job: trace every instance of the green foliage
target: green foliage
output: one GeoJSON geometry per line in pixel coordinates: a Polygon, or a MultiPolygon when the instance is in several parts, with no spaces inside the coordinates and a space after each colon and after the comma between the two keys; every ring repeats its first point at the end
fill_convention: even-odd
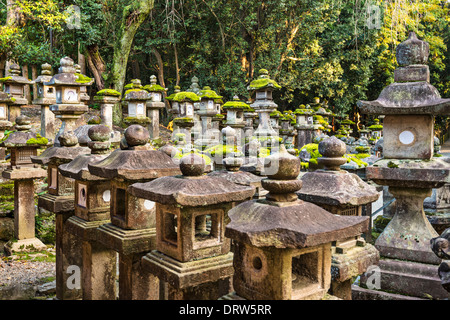
{"type": "Polygon", "coordinates": [[[32,138],[27,140],[26,143],[28,145],[47,145],[48,143],[48,139],[44,137],[43,138],[40,134],[36,134],[36,138],[32,138]]]}

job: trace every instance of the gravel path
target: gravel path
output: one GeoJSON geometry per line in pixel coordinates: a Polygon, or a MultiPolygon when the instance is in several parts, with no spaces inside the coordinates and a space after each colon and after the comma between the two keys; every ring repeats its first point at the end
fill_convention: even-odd
{"type": "Polygon", "coordinates": [[[16,260],[10,261],[0,261],[0,288],[3,286],[12,286],[20,284],[26,284],[35,285],[43,283],[39,280],[43,278],[55,277],[55,263],[51,262],[32,261],[16,260]]]}

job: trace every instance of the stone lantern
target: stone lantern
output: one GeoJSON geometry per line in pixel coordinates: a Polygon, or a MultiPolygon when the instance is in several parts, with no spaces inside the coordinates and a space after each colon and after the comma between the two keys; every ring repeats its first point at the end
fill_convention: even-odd
{"type": "Polygon", "coordinates": [[[100,226],[97,233],[97,240],[106,247],[117,252],[119,256],[119,299],[123,300],[140,299],[159,299],[159,283],[156,277],[148,276],[141,270],[140,261],[142,256],[155,248],[156,233],[155,228],[155,202],[138,198],[126,191],[129,185],[138,182],[147,182],[163,176],[180,174],[179,168],[167,154],[161,151],[152,150],[148,149],[149,134],[147,129],[138,125],[132,125],[126,129],[120,149],[113,152],[102,161],[88,164],[90,174],[106,179],[111,180],[111,193],[110,214],[111,222],[100,226]]]}
{"type": "Polygon", "coordinates": [[[372,138],[374,140],[372,140],[374,144],[382,137],[383,126],[384,125],[380,124],[380,120],[377,118],[375,119],[374,120],[374,124],[368,127],[369,130],[371,130],[371,137],[368,139],[372,138]]]}
{"type": "Polygon", "coordinates": [[[180,92],[174,95],[172,99],[172,103],[178,102],[179,106],[179,116],[172,121],[179,129],[180,133],[185,134],[186,140],[189,145],[192,141],[191,136],[191,130],[194,125],[194,103],[199,102],[200,98],[193,92],[189,92],[180,92]]]}
{"type": "MultiPolygon", "coordinates": [[[[88,165],[104,160],[110,154],[110,128],[103,125],[92,126],[87,132],[91,140],[88,144],[90,151],[79,155],[70,162],[59,166],[60,174],[75,181],[74,214],[66,222],[65,229],[80,246],[77,254],[82,257],[80,267],[82,267],[82,292],[84,300],[114,300],[116,296],[115,274],[116,270],[116,253],[97,242],[98,227],[110,221],[111,184],[110,180],[93,175],[88,171],[88,165]]],[[[68,255],[76,248],[69,248],[65,245],[64,249],[68,255]]]]}
{"type": "Polygon", "coordinates": [[[88,77],[82,74],[81,73],[81,67],[79,64],[75,64],[74,66],[78,80],[79,81],[83,82],[84,85],[80,87],[80,98],[81,102],[87,105],[89,105],[90,99],[90,97],[87,92],[87,86],[89,86],[93,84],[94,83],[94,79],[88,77]]]}
{"type": "MultiPolygon", "coordinates": [[[[319,143],[319,153],[323,156],[317,159],[319,166],[323,166],[323,169],[305,173],[301,179],[303,186],[297,193],[300,199],[313,203],[334,214],[345,216],[362,216],[362,209],[378,199],[379,195],[375,187],[369,185],[355,174],[339,169],[348,160],[342,156],[347,152],[345,143],[333,136],[319,143]]],[[[351,290],[352,278],[364,273],[369,266],[377,264],[379,259],[379,252],[371,245],[366,243],[364,239],[357,235],[336,242],[332,247],[332,279],[331,288],[332,294],[347,300],[351,300],[351,290]]],[[[372,232],[370,227],[367,232],[372,232]]]]}
{"type": "Polygon", "coordinates": [[[226,118],[223,122],[224,125],[232,128],[236,130],[237,146],[241,146],[243,143],[243,128],[245,127],[244,118],[243,114],[245,110],[249,110],[250,109],[249,105],[239,100],[239,96],[234,96],[233,100],[227,102],[223,105],[223,109],[227,112],[226,118]]]}
{"type": "MultiPolygon", "coordinates": [[[[91,152],[88,148],[79,146],[78,141],[73,132],[66,132],[58,137],[61,146],[48,148],[45,152],[38,156],[31,157],[32,162],[43,166],[47,166],[47,176],[48,186],[47,193],[43,194],[38,197],[38,207],[46,210],[55,214],[56,246],[56,298],[62,300],[71,300],[81,298],[81,291],[76,289],[70,289],[66,286],[67,280],[71,275],[66,272],[69,265],[81,265],[81,255],[79,254],[69,254],[68,246],[77,240],[67,234],[66,223],[67,219],[74,214],[74,180],[64,176],[59,172],[58,167],[73,160],[78,155],[91,152]]],[[[77,245],[74,245],[74,251],[81,253],[81,251],[77,251],[77,245]]],[[[79,247],[82,243],[78,243],[79,247]]]]}
{"type": "Polygon", "coordinates": [[[156,76],[152,75],[150,78],[150,85],[143,86],[150,94],[151,99],[147,103],[147,117],[151,119],[151,122],[148,127],[151,139],[155,139],[159,137],[159,111],[166,107],[163,101],[163,93],[167,90],[161,86],[157,84],[156,76]]]}
{"type": "Polygon", "coordinates": [[[123,99],[126,103],[128,109],[127,113],[127,117],[123,121],[128,125],[136,124],[143,125],[148,125],[152,120],[147,117],[147,104],[149,100],[151,100],[150,94],[142,88],[141,81],[138,79],[132,79],[133,88],[125,91],[123,99]]]}
{"type": "Polygon", "coordinates": [[[270,113],[270,123],[272,128],[273,128],[277,133],[280,128],[280,121],[282,116],[283,116],[281,112],[277,110],[274,110],[274,111],[270,113]]]}
{"type": "Polygon", "coordinates": [[[29,251],[37,251],[46,249],[46,247],[40,240],[35,237],[35,215],[34,192],[34,179],[45,178],[47,174],[46,170],[40,168],[32,163],[30,157],[37,154],[37,149],[48,144],[47,138],[40,138],[34,133],[27,131],[31,128],[30,121],[23,116],[16,117],[16,131],[12,133],[4,140],[0,143],[0,147],[5,147],[10,151],[11,157],[10,167],[2,172],[2,178],[14,180],[14,233],[17,240],[8,242],[5,246],[5,251],[9,254],[14,252],[29,251]]]}
{"type": "Polygon", "coordinates": [[[76,71],[74,67],[74,63],[72,59],[68,57],[61,58],[60,64],[59,73],[53,76],[49,82],[43,83],[47,86],[54,86],[56,93],[56,103],[50,106],[50,110],[55,114],[57,118],[61,119],[62,123],[61,127],[55,138],[54,146],[59,146],[59,140],[56,138],[65,132],[74,131],[76,121],[81,115],[88,111],[88,106],[87,106],[81,102],[80,87],[88,85],[91,81],[91,79],[81,79],[76,75],[76,71]]]}
{"type": "Polygon", "coordinates": [[[217,112],[217,105],[215,101],[222,98],[222,96],[216,95],[218,94],[209,87],[207,86],[200,90],[198,96],[200,99],[200,110],[197,112],[201,119],[202,131],[201,139],[198,140],[194,143],[203,149],[206,147],[218,144],[220,140],[220,132],[218,128],[213,128],[212,120],[216,116],[217,112]]]}
{"type": "Polygon", "coordinates": [[[54,140],[55,136],[56,127],[55,126],[55,114],[49,110],[49,106],[55,104],[56,104],[56,92],[54,86],[48,86],[45,84],[51,80],[52,76],[52,68],[50,64],[46,63],[41,65],[41,75],[37,77],[34,81],[37,87],[37,97],[35,97],[32,103],[41,106],[41,135],[47,138],[54,140]]]}
{"type": "MultiPolygon", "coordinates": [[[[389,192],[396,198],[396,209],[394,217],[377,239],[375,245],[380,252],[381,259],[379,264],[380,290],[361,288],[355,294],[358,298],[371,299],[403,299],[405,295],[415,297],[416,299],[425,298],[424,293],[436,299],[448,298],[447,292],[441,287],[439,278],[437,277],[440,260],[430,249],[430,240],[438,236],[426,217],[423,208],[424,199],[431,195],[433,188],[439,188],[450,181],[449,164],[438,158],[433,158],[434,115],[449,115],[450,99],[442,99],[436,89],[429,82],[429,69],[426,64],[429,53],[429,44],[418,39],[414,32],[410,32],[409,38],[397,47],[396,56],[400,67],[395,70],[395,82],[383,89],[376,101],[358,101],[358,106],[363,114],[385,114],[383,124],[383,158],[366,168],[368,178],[380,185],[389,186],[389,192]]],[[[364,287],[371,277],[361,277],[361,283],[364,287]]]]}
{"type": "Polygon", "coordinates": [[[228,212],[231,222],[227,225],[225,235],[234,241],[234,268],[233,285],[235,292],[222,298],[224,299],[287,300],[325,299],[330,286],[331,278],[331,246],[332,242],[358,235],[368,228],[368,217],[336,216],[311,203],[299,200],[295,192],[301,188],[302,182],[296,178],[300,173],[300,160],[286,151],[285,146],[281,145],[280,152],[267,157],[263,168],[268,178],[262,180],[262,186],[269,191],[264,200],[255,200],[243,202],[228,212]]]}
{"type": "Polygon", "coordinates": [[[314,130],[313,121],[314,110],[304,105],[300,105],[300,107],[293,112],[296,117],[296,125],[294,126],[297,130],[297,137],[296,146],[299,151],[304,145],[312,143],[313,139],[313,132],[314,130]]]}
{"type": "Polygon", "coordinates": [[[366,129],[364,125],[363,125],[361,129],[359,131],[360,135],[360,139],[363,139],[367,141],[368,142],[370,138],[370,130],[366,129]]]}
{"type": "Polygon", "coordinates": [[[256,112],[250,106],[248,109],[244,110],[244,115],[243,113],[244,119],[244,124],[245,122],[244,131],[245,143],[249,143],[251,138],[254,134],[254,119],[258,116],[256,112]]]}
{"type": "Polygon", "coordinates": [[[146,183],[138,183],[129,187],[129,192],[135,196],[156,202],[156,249],[144,257],[142,262],[147,270],[168,284],[168,300],[179,299],[217,299],[230,291],[230,278],[233,272],[232,263],[233,255],[230,251],[230,240],[224,236],[225,226],[228,221],[227,213],[233,206],[235,202],[251,198],[255,191],[254,187],[235,184],[222,178],[203,175],[205,168],[204,158],[192,153],[180,161],[181,176],[165,177],[146,183]]]}
{"type": "MultiPolygon", "coordinates": [[[[0,140],[4,139],[4,134],[6,130],[10,130],[12,128],[13,124],[9,119],[9,106],[12,102],[11,97],[10,95],[2,91],[2,87],[0,85],[0,140]]],[[[0,162],[5,160],[5,148],[0,148],[0,162]]]]}
{"type": "Polygon", "coordinates": [[[165,98],[167,99],[165,100],[169,101],[169,107],[170,105],[169,113],[171,113],[174,118],[178,117],[180,113],[180,106],[178,101],[174,101],[172,100],[175,95],[180,92],[181,92],[180,87],[181,86],[175,86],[174,89],[174,93],[165,98]]]}
{"type": "Polygon", "coordinates": [[[14,123],[16,118],[21,115],[21,106],[28,104],[28,100],[25,96],[25,87],[34,83],[21,75],[21,71],[20,66],[14,63],[9,66],[8,76],[0,79],[4,86],[4,93],[10,94],[12,103],[10,104],[9,111],[9,121],[14,123]]]}
{"type": "Polygon", "coordinates": [[[113,128],[113,107],[120,102],[121,95],[118,91],[111,89],[105,89],[98,91],[94,97],[94,102],[99,103],[100,105],[100,116],[102,124],[108,127],[112,130],[113,128]]]}
{"type": "Polygon", "coordinates": [[[277,82],[269,78],[267,69],[261,69],[259,72],[259,76],[257,80],[253,80],[247,88],[248,92],[255,93],[255,102],[251,106],[259,116],[259,125],[254,134],[259,137],[278,136],[277,132],[273,129],[270,123],[270,113],[276,110],[277,106],[274,102],[272,96],[272,91],[275,89],[280,89],[281,87],[277,82]]]}

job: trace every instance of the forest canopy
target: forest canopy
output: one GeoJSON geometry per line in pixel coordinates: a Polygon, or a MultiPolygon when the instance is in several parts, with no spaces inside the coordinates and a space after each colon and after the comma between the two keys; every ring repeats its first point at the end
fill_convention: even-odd
{"type": "Polygon", "coordinates": [[[429,0],[267,0],[263,1],[244,0],[0,0],[0,76],[4,76],[6,61],[14,61],[38,74],[41,64],[48,62],[56,71],[61,57],[69,56],[81,65],[83,74],[96,79],[93,91],[109,88],[122,92],[125,85],[133,79],[141,79],[144,86],[149,83],[150,75],[157,75],[159,83],[171,94],[177,84],[183,89],[189,88],[193,76],[198,76],[200,87],[209,86],[227,101],[237,94],[245,102],[248,98],[247,86],[258,74],[260,68],[268,69],[270,77],[283,87],[274,95],[280,110],[296,110],[300,104],[310,103],[316,97],[327,100],[335,113],[342,114],[354,110],[358,99],[376,99],[383,87],[393,82],[393,72],[396,67],[395,47],[406,39],[410,30],[416,32],[418,37],[430,44],[429,62],[432,83],[444,97],[450,97],[449,49],[449,7],[445,1],[429,0]]]}

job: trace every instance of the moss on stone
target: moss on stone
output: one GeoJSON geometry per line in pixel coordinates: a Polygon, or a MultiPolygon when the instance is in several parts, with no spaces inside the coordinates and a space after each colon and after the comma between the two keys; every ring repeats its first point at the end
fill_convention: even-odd
{"type": "Polygon", "coordinates": [[[75,81],[78,83],[85,84],[85,83],[89,83],[93,81],[93,79],[86,76],[82,74],[76,73],[74,74],[78,77],[77,78],[75,81]]]}
{"type": "Polygon", "coordinates": [[[6,77],[0,78],[0,82],[5,82],[12,79],[12,78],[13,77],[10,76],[6,77]]]}
{"type": "Polygon", "coordinates": [[[359,153],[355,155],[356,158],[361,159],[367,158],[370,157],[370,154],[366,153],[359,153]]]}
{"type": "Polygon", "coordinates": [[[124,95],[126,96],[128,94],[132,92],[136,92],[143,91],[142,89],[138,89],[132,88],[134,89],[130,89],[126,91],[125,91],[124,95]]]}
{"type": "Polygon", "coordinates": [[[234,101],[229,101],[224,104],[222,108],[225,109],[241,109],[245,110],[250,109],[250,106],[247,104],[241,101],[240,101],[232,100],[234,101]]]}
{"type": "Polygon", "coordinates": [[[180,118],[175,118],[174,121],[176,123],[180,123],[184,122],[182,123],[192,122],[194,121],[193,118],[186,117],[182,118],[184,117],[178,117],[180,118]]]}
{"type": "Polygon", "coordinates": [[[200,97],[196,94],[193,92],[178,92],[180,93],[176,93],[171,99],[173,101],[179,102],[180,103],[184,101],[188,100],[192,102],[196,102],[200,101],[200,97]]]}
{"type": "Polygon", "coordinates": [[[391,161],[389,161],[387,165],[389,169],[390,168],[397,168],[399,167],[398,164],[395,163],[391,161]]]}
{"type": "Polygon", "coordinates": [[[351,161],[355,162],[358,166],[358,167],[362,168],[363,167],[367,167],[368,165],[368,163],[361,160],[356,156],[358,155],[352,154],[344,154],[344,156],[347,160],[347,163],[351,161]]]}
{"type": "Polygon", "coordinates": [[[273,87],[279,89],[282,87],[274,80],[265,78],[261,78],[263,79],[258,79],[254,80],[250,83],[249,88],[251,90],[256,90],[263,89],[267,87],[273,87]]]}
{"type": "Polygon", "coordinates": [[[202,100],[204,98],[209,99],[222,99],[223,97],[224,96],[219,96],[215,91],[207,89],[203,89],[202,91],[201,89],[198,95],[202,100]]]}
{"type": "Polygon", "coordinates": [[[47,145],[48,143],[48,139],[44,137],[43,138],[40,134],[36,134],[36,138],[32,138],[27,140],[26,143],[28,145],[47,145]]]}
{"type": "Polygon", "coordinates": [[[219,144],[221,145],[216,145],[208,148],[204,150],[204,152],[211,155],[212,157],[225,155],[235,153],[241,153],[237,147],[238,146],[223,145],[219,144]]]}
{"type": "Polygon", "coordinates": [[[383,125],[375,124],[370,126],[367,128],[373,131],[379,131],[383,129],[383,125]]]}
{"type": "Polygon", "coordinates": [[[147,85],[143,87],[143,89],[149,92],[165,92],[165,88],[157,84],[150,84],[152,85],[147,85]]]}
{"type": "Polygon", "coordinates": [[[113,89],[102,89],[95,94],[98,96],[111,96],[120,97],[121,95],[121,93],[113,89]]]}
{"type": "Polygon", "coordinates": [[[123,119],[124,124],[125,123],[130,123],[142,125],[145,125],[151,122],[151,119],[147,117],[127,117],[123,119]]]}
{"type": "Polygon", "coordinates": [[[359,153],[367,153],[370,149],[370,147],[366,146],[358,146],[354,149],[359,153]]]}

